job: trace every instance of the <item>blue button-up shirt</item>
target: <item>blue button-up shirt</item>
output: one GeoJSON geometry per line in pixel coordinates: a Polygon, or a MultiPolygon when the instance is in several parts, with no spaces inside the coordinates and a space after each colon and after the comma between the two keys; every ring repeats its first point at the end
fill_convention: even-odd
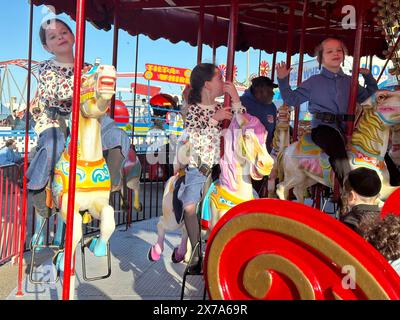
{"type": "MultiPolygon", "coordinates": [[[[334,73],[328,70],[323,67],[320,73],[311,77],[305,81],[295,90],[290,89],[288,77],[278,80],[280,92],[283,99],[288,105],[295,106],[299,105],[307,101],[309,102],[308,107],[310,114],[324,112],[331,113],[336,115],[341,114],[347,114],[351,84],[351,76],[347,75],[340,69],[338,73],[334,73]]],[[[357,100],[359,102],[363,102],[375,92],[378,90],[377,82],[371,74],[363,75],[366,85],[366,89],[359,85],[357,100]]],[[[326,123],[321,120],[314,117],[311,124],[313,129],[322,124],[337,128],[337,123],[326,123]]],[[[343,122],[340,126],[342,130],[346,129],[343,122]]]]}

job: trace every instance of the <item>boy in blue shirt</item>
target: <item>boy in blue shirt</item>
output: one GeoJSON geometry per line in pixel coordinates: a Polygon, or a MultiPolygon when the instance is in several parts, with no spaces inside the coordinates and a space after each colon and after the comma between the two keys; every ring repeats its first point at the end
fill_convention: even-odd
{"type": "MultiPolygon", "coordinates": [[[[330,163],[341,185],[343,185],[343,178],[347,175],[350,170],[346,149],[346,143],[344,134],[346,121],[354,117],[347,114],[349,98],[351,86],[351,77],[347,75],[342,71],[341,66],[344,60],[346,49],[344,45],[339,39],[327,38],[317,47],[316,52],[317,59],[322,67],[320,74],[311,77],[305,81],[295,90],[290,89],[288,76],[291,69],[287,68],[285,63],[278,63],[276,68],[277,72],[279,86],[282,98],[289,105],[294,106],[299,105],[305,101],[309,101],[309,111],[313,116],[311,138],[329,157],[330,163]]],[[[377,82],[370,73],[368,69],[360,68],[360,72],[364,78],[366,84],[366,88],[359,86],[358,90],[357,101],[361,103],[378,90],[377,82]]]]}
{"type": "Polygon", "coordinates": [[[11,139],[7,140],[6,145],[1,149],[0,150],[0,165],[9,165],[13,164],[18,163],[22,160],[21,156],[17,150],[16,142],[14,139],[11,139]]]}

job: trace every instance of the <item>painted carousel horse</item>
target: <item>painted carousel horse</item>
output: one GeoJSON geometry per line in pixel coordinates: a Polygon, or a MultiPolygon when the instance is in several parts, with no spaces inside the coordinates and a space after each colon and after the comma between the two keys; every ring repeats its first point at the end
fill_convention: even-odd
{"type": "MultiPolygon", "coordinates": [[[[78,136],[75,199],[72,250],[74,254],[77,245],[82,237],[82,223],[91,217],[100,220],[100,237],[92,239],[89,248],[96,256],[105,256],[107,252],[107,243],[115,228],[114,210],[109,204],[111,184],[109,171],[102,152],[100,118],[105,114],[110,100],[115,93],[116,73],[114,66],[100,65],[95,65],[86,73],[82,75],[78,136]]],[[[60,209],[59,214],[64,221],[66,221],[68,201],[68,195],[70,152],[69,143],[56,165],[52,188],[53,201],[56,207],[60,209]]],[[[64,271],[64,251],[59,251],[53,259],[58,271],[64,271]]]]}
{"type": "MultiPolygon", "coordinates": [[[[103,236],[97,245],[92,244],[96,256],[104,253],[104,246],[114,227],[107,231],[106,225],[114,225],[114,218],[112,208],[105,205],[108,201],[110,188],[108,188],[110,181],[109,172],[103,157],[100,135],[100,119],[105,113],[109,105],[111,98],[115,92],[115,72],[114,67],[105,65],[95,65],[90,71],[82,75],[82,82],[78,139],[78,146],[77,181],[76,190],[80,192],[76,199],[76,208],[83,211],[87,206],[93,212],[93,216],[102,220],[103,236]]],[[[48,189],[48,192],[53,194],[53,199],[47,199],[48,207],[55,205],[61,212],[61,218],[65,216],[68,187],[69,153],[68,145],[56,166],[54,180],[52,184],[52,190],[48,189]]],[[[141,165],[132,144],[128,154],[121,166],[121,175],[123,182],[123,191],[126,187],[133,190],[133,205],[136,211],[142,211],[142,205],[139,200],[139,185],[141,173],[141,165]]],[[[53,245],[61,245],[64,223],[57,223],[57,230],[53,241],[53,245]]],[[[81,216],[76,213],[74,227],[78,231],[74,232],[74,240],[79,242],[81,230],[80,225],[81,216]]],[[[36,221],[35,232],[32,238],[32,244],[36,238],[44,218],[36,214],[36,221]]],[[[43,244],[45,235],[41,232],[38,244],[43,244]]],[[[122,197],[125,206],[127,202],[126,195],[119,191],[122,197]]],[[[90,216],[86,214],[85,219],[90,220],[90,216]]],[[[74,249],[77,244],[74,241],[74,249]]]]}
{"type": "Polygon", "coordinates": [[[282,152],[285,148],[289,146],[290,142],[290,107],[283,103],[277,110],[277,123],[272,142],[273,148],[271,154],[274,160],[274,164],[270,174],[268,178],[268,198],[275,198],[276,196],[275,189],[276,191],[276,180],[278,177],[278,169],[277,165],[278,163],[277,158],[282,152]]]}
{"type": "MultiPolygon", "coordinates": [[[[380,195],[380,200],[384,200],[397,188],[391,186],[389,182],[389,174],[384,159],[385,154],[388,146],[390,131],[391,127],[400,123],[400,91],[395,91],[379,90],[362,104],[358,111],[357,121],[354,130],[348,155],[351,168],[362,167],[367,167],[376,171],[382,182],[382,187],[380,195]]],[[[278,166],[284,175],[284,179],[277,187],[277,194],[280,199],[287,199],[289,190],[293,187],[293,191],[298,201],[304,202],[304,190],[317,182],[329,187],[333,187],[333,171],[329,163],[327,155],[321,151],[321,149],[312,142],[310,135],[304,135],[300,140],[290,145],[284,152],[281,160],[278,166]]]]}
{"type": "MultiPolygon", "coordinates": [[[[233,118],[224,136],[224,155],[220,162],[221,172],[218,179],[202,192],[206,191],[202,207],[202,225],[211,230],[223,214],[237,204],[255,198],[251,182],[251,178],[259,181],[264,176],[269,174],[273,165],[273,160],[267,151],[265,143],[266,139],[266,133],[265,128],[257,118],[246,113],[242,114],[237,113],[233,118]]],[[[187,246],[188,238],[187,232],[181,217],[176,218],[174,195],[175,186],[179,178],[179,174],[175,174],[167,182],[164,191],[162,206],[163,215],[161,216],[157,226],[158,230],[158,242],[150,248],[148,256],[151,261],[159,260],[164,248],[165,232],[182,228],[182,238],[179,247],[174,249],[172,260],[175,264],[183,260],[187,251],[191,246],[187,246]]],[[[176,153],[184,155],[189,152],[189,143],[183,143],[181,149],[176,153]]]]}

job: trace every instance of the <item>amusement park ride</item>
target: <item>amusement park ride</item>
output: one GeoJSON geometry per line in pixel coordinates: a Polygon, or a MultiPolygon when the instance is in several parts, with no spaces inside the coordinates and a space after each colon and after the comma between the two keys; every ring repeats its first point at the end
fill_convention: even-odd
{"type": "MultiPolygon", "coordinates": [[[[52,5],[60,12],[68,13],[77,21],[75,75],[76,80],[70,146],[70,177],[68,188],[68,201],[64,199],[62,212],[67,225],[64,258],[63,299],[73,299],[71,284],[73,253],[78,238],[73,237],[75,193],[77,202],[82,200],[77,189],[77,151],[80,83],[83,61],[84,23],[86,18],[99,28],[107,30],[114,24],[114,46],[113,65],[117,68],[118,29],[124,29],[133,35],[146,34],[153,39],[163,37],[175,42],[182,40],[198,47],[198,62],[202,62],[202,44],[212,45],[214,62],[217,46],[228,45],[226,80],[233,80],[234,54],[235,50],[247,50],[250,46],[273,54],[271,78],[275,77],[275,67],[278,50],[287,53],[286,63],[290,66],[292,54],[300,53],[297,84],[301,83],[304,52],[312,55],[314,47],[328,36],[340,37],[346,44],[353,58],[352,81],[348,113],[355,115],[360,56],[370,56],[370,67],[374,55],[392,60],[394,66],[391,71],[400,82],[400,57],[399,53],[400,1],[318,0],[289,1],[225,0],[214,1],[202,0],[111,1],[101,0],[84,1],[32,0],[30,5],[52,5]]],[[[212,224],[212,230],[207,241],[203,271],[210,299],[400,299],[400,278],[384,257],[362,238],[340,222],[316,209],[297,203],[275,199],[257,199],[235,205],[212,224]],[[351,279],[355,286],[343,286],[343,272],[350,265],[357,276],[351,279]]],[[[383,123],[393,125],[398,124],[399,91],[381,92],[364,104],[371,114],[375,112],[383,123]],[[390,101],[392,105],[387,105],[381,101],[390,101]]],[[[278,127],[274,143],[281,153],[277,153],[275,163],[288,161],[282,153],[290,148],[288,121],[289,106],[282,106],[279,117],[282,122],[278,127]]],[[[363,114],[356,124],[349,121],[347,136],[361,135],[362,126],[368,126],[368,115],[363,114]]],[[[22,223],[18,293],[22,295],[22,259],[25,228],[22,223]]],[[[299,138],[299,106],[292,106],[294,110],[294,124],[292,140],[296,142],[299,138]]],[[[267,165],[269,154],[259,173],[280,178],[276,166],[267,165]]],[[[383,199],[389,198],[390,208],[386,207],[385,212],[393,209],[393,202],[398,203],[399,191],[393,193],[394,199],[389,197],[392,187],[383,199]]],[[[382,145],[387,146],[389,139],[388,125],[384,130],[386,140],[382,145]]],[[[247,121],[238,120],[240,129],[245,129],[247,121]]],[[[113,101],[111,112],[113,118],[117,109],[113,101]]],[[[261,159],[249,152],[250,161],[261,159]]],[[[229,107],[230,99],[226,95],[224,103],[229,107]]],[[[26,215],[26,202],[24,202],[22,215],[26,215]]],[[[159,257],[150,250],[153,260],[159,257]]],[[[282,199],[286,192],[278,189],[282,199]]],[[[273,192],[273,185],[269,184],[268,191],[273,192]]],[[[240,147],[245,154],[247,145],[240,147]]],[[[175,256],[175,263],[183,259],[175,256]]],[[[28,60],[28,69],[33,65],[28,60]]],[[[380,155],[387,150],[378,150],[380,155]]],[[[28,80],[28,102],[30,96],[28,80]]],[[[259,160],[254,164],[260,166],[259,160]]]]}

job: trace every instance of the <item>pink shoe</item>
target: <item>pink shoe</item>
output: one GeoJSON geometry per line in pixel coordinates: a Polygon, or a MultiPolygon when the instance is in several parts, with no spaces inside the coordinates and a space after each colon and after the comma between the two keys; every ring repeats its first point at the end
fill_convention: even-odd
{"type": "Polygon", "coordinates": [[[148,254],[148,259],[153,262],[154,261],[158,261],[161,257],[162,251],[159,245],[157,244],[153,246],[152,246],[149,251],[148,254]]]}

